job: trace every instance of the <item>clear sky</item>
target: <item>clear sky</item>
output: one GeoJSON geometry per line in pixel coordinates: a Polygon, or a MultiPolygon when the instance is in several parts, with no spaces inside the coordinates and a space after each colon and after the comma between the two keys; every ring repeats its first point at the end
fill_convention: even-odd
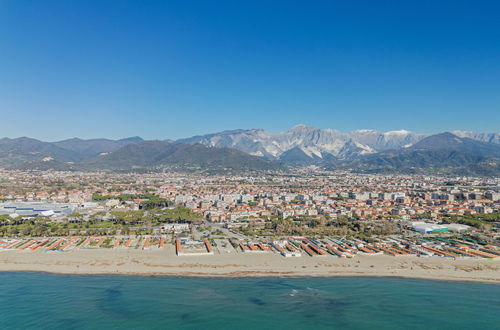
{"type": "Polygon", "coordinates": [[[359,129],[395,130],[406,129],[421,133],[431,133],[455,129],[500,132],[500,1],[424,1],[359,1],[355,0],[295,1],[248,0],[174,1],[73,0],[51,1],[0,0],[0,136],[14,137],[28,136],[50,141],[78,136],[84,138],[99,137],[116,138],[137,135],[147,139],[172,139],[236,128],[262,128],[274,132],[283,131],[298,123],[344,131],[359,129]]]}

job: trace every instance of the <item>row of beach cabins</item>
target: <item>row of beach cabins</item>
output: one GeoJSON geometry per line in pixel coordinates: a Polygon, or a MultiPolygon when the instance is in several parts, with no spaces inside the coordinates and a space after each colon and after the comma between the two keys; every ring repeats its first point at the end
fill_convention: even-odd
{"type": "MultiPolygon", "coordinates": [[[[223,254],[232,252],[253,254],[266,253],[276,253],[286,257],[299,257],[303,256],[318,257],[334,256],[344,258],[350,258],[360,255],[376,256],[375,255],[407,256],[461,258],[478,258],[495,259],[500,258],[500,245],[490,244],[465,236],[459,239],[448,239],[440,237],[421,238],[410,241],[393,238],[389,238],[377,243],[369,243],[355,239],[348,240],[329,237],[319,239],[310,237],[290,237],[280,240],[231,243],[226,239],[205,239],[198,241],[188,237],[182,237],[175,239],[175,250],[177,255],[204,255],[223,254]]],[[[131,248],[147,250],[164,248],[166,243],[166,236],[133,236],[110,237],[98,236],[77,237],[18,239],[0,239],[0,251],[15,250],[32,252],[36,251],[55,252],[69,251],[75,249],[97,249],[101,248],[122,249],[131,248]]]]}
{"type": "Polygon", "coordinates": [[[67,251],[75,249],[88,249],[111,248],[119,249],[120,248],[127,248],[148,249],[163,248],[165,245],[165,236],[159,236],[124,237],[109,237],[97,236],[79,237],[75,236],[73,237],[53,238],[17,239],[0,239],[0,251],[15,250],[33,252],[39,250],[47,252],[58,252],[67,251]]]}
{"type": "MultiPolygon", "coordinates": [[[[377,243],[369,243],[359,240],[343,240],[332,238],[316,239],[305,237],[290,237],[288,241],[288,245],[292,245],[303,251],[308,255],[314,257],[331,255],[339,257],[349,258],[359,255],[379,255],[383,254],[397,257],[402,256],[436,257],[461,258],[487,258],[491,259],[500,258],[500,248],[498,245],[488,244],[468,239],[453,240],[449,240],[441,238],[422,239],[416,242],[408,242],[397,239],[389,239],[383,242],[377,243]]],[[[282,255],[286,256],[280,251],[282,255]]]]}
{"type": "Polygon", "coordinates": [[[416,242],[407,242],[397,239],[389,239],[386,241],[378,243],[369,243],[359,240],[343,240],[332,238],[317,239],[306,237],[291,237],[285,242],[272,242],[273,245],[279,253],[286,257],[295,255],[288,253],[293,249],[302,251],[308,255],[314,257],[333,255],[338,257],[351,258],[357,255],[379,255],[383,254],[397,257],[402,256],[436,257],[461,258],[486,258],[491,259],[500,258],[500,248],[498,245],[488,244],[481,242],[468,239],[452,240],[440,238],[422,239],[416,242]]]}
{"type": "MultiPolygon", "coordinates": [[[[359,255],[376,256],[374,255],[407,256],[461,258],[482,258],[493,259],[500,258],[500,246],[486,243],[464,237],[459,240],[454,240],[439,238],[422,239],[414,242],[409,242],[398,239],[389,239],[379,243],[369,243],[359,240],[338,239],[330,237],[319,239],[308,237],[290,237],[286,239],[269,242],[240,242],[233,251],[240,253],[256,254],[263,253],[276,253],[286,257],[300,257],[304,255],[312,257],[321,257],[334,256],[344,258],[351,258],[359,255]]],[[[176,250],[178,255],[204,255],[213,254],[217,250],[221,253],[228,252],[227,246],[220,247],[221,241],[214,240],[210,241],[206,239],[202,242],[176,239],[176,250]]]]}

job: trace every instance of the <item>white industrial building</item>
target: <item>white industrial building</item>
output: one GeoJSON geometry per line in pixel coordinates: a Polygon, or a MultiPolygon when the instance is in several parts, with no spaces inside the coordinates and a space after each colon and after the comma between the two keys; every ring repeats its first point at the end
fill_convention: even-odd
{"type": "Polygon", "coordinates": [[[448,232],[449,229],[447,225],[443,225],[433,224],[422,222],[416,222],[412,223],[412,225],[413,229],[418,232],[427,233],[429,233],[448,232]]]}
{"type": "Polygon", "coordinates": [[[48,216],[61,215],[67,215],[73,213],[74,209],[76,208],[77,204],[71,203],[58,203],[36,202],[26,202],[9,201],[0,203],[0,215],[9,215],[14,218],[19,216],[24,217],[48,216]]]}

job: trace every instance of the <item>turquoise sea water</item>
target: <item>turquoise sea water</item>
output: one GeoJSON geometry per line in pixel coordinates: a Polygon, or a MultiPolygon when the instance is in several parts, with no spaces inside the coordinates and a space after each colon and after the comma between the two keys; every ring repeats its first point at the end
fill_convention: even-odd
{"type": "Polygon", "coordinates": [[[126,276],[74,276],[33,273],[0,273],[0,329],[9,329],[231,329],[472,329],[500,329],[500,285],[387,278],[267,278],[262,279],[242,278],[217,279],[209,278],[138,277],[126,276]]]}

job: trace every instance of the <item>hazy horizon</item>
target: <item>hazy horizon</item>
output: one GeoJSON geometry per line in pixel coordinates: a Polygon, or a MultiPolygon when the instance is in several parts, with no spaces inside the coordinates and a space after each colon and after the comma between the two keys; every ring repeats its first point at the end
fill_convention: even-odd
{"type": "MultiPolygon", "coordinates": [[[[89,140],[97,139],[120,140],[139,137],[144,140],[170,140],[174,141],[189,138],[196,136],[201,136],[220,133],[225,131],[250,130],[259,130],[263,128],[235,128],[233,129],[227,129],[216,132],[206,132],[189,136],[185,136],[176,138],[162,137],[145,138],[139,135],[121,136],[116,137],[98,136],[89,137],[73,136],[63,138],[54,140],[46,140],[32,136],[27,135],[17,136],[0,136],[0,138],[7,138],[11,139],[22,138],[31,138],[46,142],[57,142],[74,139],[89,140]]],[[[473,130],[456,130],[440,131],[429,133],[410,131],[403,128],[397,130],[383,131],[375,129],[358,129],[350,131],[342,131],[335,128],[328,127],[322,128],[310,125],[306,125],[304,126],[326,130],[331,129],[345,134],[357,131],[376,131],[381,133],[385,133],[403,131],[408,131],[412,133],[423,135],[431,135],[448,132],[459,131],[471,131],[473,130]]],[[[292,129],[297,126],[305,125],[303,124],[298,124],[292,126],[285,130],[281,131],[264,130],[269,133],[274,134],[283,133],[292,129]]],[[[490,134],[498,134],[499,132],[483,132],[473,131],[475,133],[490,134]]]]}

